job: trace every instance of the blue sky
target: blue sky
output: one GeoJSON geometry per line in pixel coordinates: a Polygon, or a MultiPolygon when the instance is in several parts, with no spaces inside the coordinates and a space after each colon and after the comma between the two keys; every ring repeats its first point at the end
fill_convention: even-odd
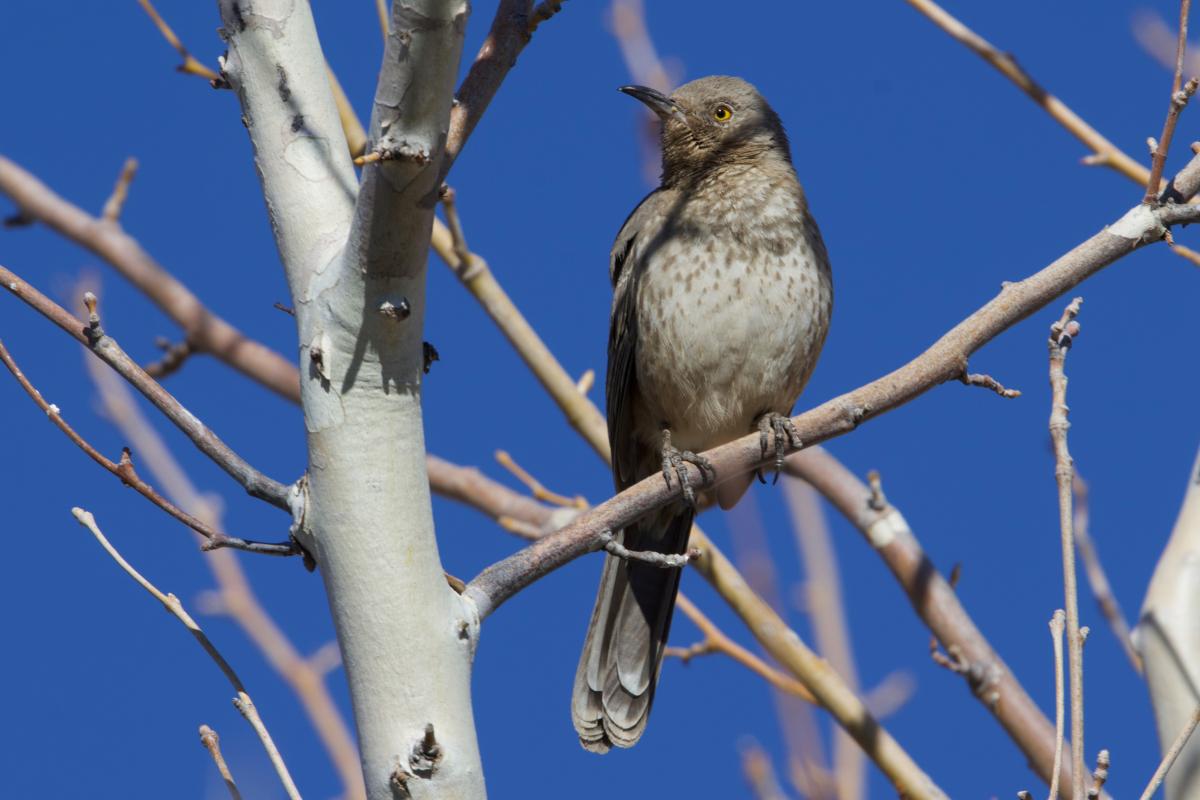
{"type": "MultiPolygon", "coordinates": [[[[678,60],[685,78],[732,72],[755,82],[781,115],[834,264],[836,302],[830,339],[800,407],[851,389],[907,361],[1009,281],[1032,273],[1137,202],[1141,190],[1112,172],[1081,166],[1082,147],[994,71],[902,3],[730,3],[653,2],[648,20],[660,53],[678,60]]],[[[68,514],[72,504],[90,508],[131,562],[193,606],[212,581],[188,533],[98,469],[49,425],[9,378],[0,379],[7,575],[0,584],[9,656],[0,662],[7,697],[0,742],[5,796],[94,796],[214,798],[223,791],[194,731],[202,721],[214,725],[247,796],[282,797],[254,738],[229,703],[229,688],[189,637],[119,572],[68,514]]],[[[133,1],[59,8],[29,1],[6,4],[0,42],[12,70],[4,85],[0,151],[85,208],[99,210],[126,155],[142,161],[123,220],[128,230],[220,314],[284,354],[296,352],[292,321],[270,306],[288,298],[234,96],[172,71],[177,59],[133,1]]],[[[635,129],[642,109],[613,90],[630,79],[605,22],[608,4],[574,1],[535,35],[451,174],[469,238],[570,372],[604,368],[608,307],[607,252],[618,226],[646,190],[635,129]]],[[[1046,622],[1062,600],[1045,343],[1058,302],[984,347],[971,366],[1025,392],[1017,401],[951,383],[829,445],[859,475],[874,467],[937,565],[964,564],[960,595],[975,620],[1044,709],[1053,709],[1051,654],[1046,622]]],[[[568,694],[600,564],[585,558],[529,589],[487,622],[476,663],[474,708],[492,797],[641,797],[670,788],[697,797],[746,795],[736,748],[750,736],[781,756],[780,730],[767,686],[721,656],[665,666],[649,734],[635,750],[598,759],[577,747],[568,716],[568,694]]],[[[1072,452],[1092,487],[1092,529],[1126,613],[1134,613],[1177,511],[1200,426],[1188,409],[1200,383],[1187,352],[1199,333],[1196,268],[1159,246],[1133,255],[1083,286],[1082,334],[1069,359],[1072,452]]],[[[431,259],[426,336],[442,353],[425,387],[430,450],[511,483],[491,457],[501,447],[558,490],[598,501],[610,494],[610,478],[455,278],[431,259]]],[[[867,687],[899,669],[916,679],[916,695],[885,724],[951,796],[1006,796],[1038,785],[1021,755],[957,678],[929,662],[927,634],[877,557],[842,519],[831,516],[860,676],[867,687]]],[[[1141,7],[1173,18],[1176,4],[1015,0],[948,6],[1130,154],[1144,159],[1146,137],[1160,133],[1171,77],[1136,45],[1130,23],[1141,7]]],[[[267,474],[290,481],[305,468],[300,412],[209,358],[196,358],[167,384],[200,417],[267,474]]],[[[1088,759],[1102,746],[1112,750],[1114,794],[1139,792],[1158,760],[1148,696],[1087,596],[1088,759]]],[[[0,262],[58,298],[86,268],[104,277],[106,327],[139,359],[155,358],[154,336],[177,334],[174,326],[95,258],[40,228],[0,231],[0,262]]],[[[0,335],[41,391],[95,444],[114,456],[124,442],[98,414],[79,348],[12,298],[0,298],[0,335]]],[[[340,790],[333,770],[292,698],[232,622],[213,616],[201,621],[244,677],[306,797],[332,797],[340,790]]],[[[316,4],[325,51],[360,113],[367,110],[382,47],[372,2],[316,4]]],[[[291,561],[243,558],[261,598],[304,652],[333,637],[319,581],[291,561]]],[[[446,569],[467,577],[519,545],[479,514],[438,499],[435,512],[446,569]]],[[[245,496],[166,424],[160,428],[200,487],[221,497],[234,532],[282,531],[286,520],[245,496]]],[[[804,580],[778,490],[753,490],[785,595],[804,580]]],[[[164,3],[159,7],[200,60],[212,65],[221,51],[215,3],[164,3]]],[[[732,636],[754,642],[694,574],[683,586],[732,636]]],[[[1185,112],[1168,171],[1181,165],[1197,129],[1193,109],[1185,112]]],[[[473,55],[491,20],[494,2],[477,2],[466,48],[473,55]]],[[[728,518],[710,513],[704,527],[732,552],[728,518]]],[[[695,640],[694,627],[681,620],[671,633],[681,646],[695,640]]],[[[871,773],[871,797],[891,796],[884,779],[871,773]]],[[[793,607],[789,618],[807,638],[807,620],[793,607]]],[[[341,673],[332,675],[335,695],[346,705],[341,673]]]]}

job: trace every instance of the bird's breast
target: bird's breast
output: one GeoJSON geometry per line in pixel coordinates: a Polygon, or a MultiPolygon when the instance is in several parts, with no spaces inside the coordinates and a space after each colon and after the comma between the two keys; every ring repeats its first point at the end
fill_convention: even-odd
{"type": "Polygon", "coordinates": [[[828,327],[832,301],[828,263],[814,225],[794,215],[788,223],[663,238],[661,246],[647,258],[638,291],[638,340],[637,365],[639,390],[654,425],[667,424],[673,431],[677,447],[704,450],[750,432],[755,419],[766,411],[789,412],[815,364],[828,327]]]}

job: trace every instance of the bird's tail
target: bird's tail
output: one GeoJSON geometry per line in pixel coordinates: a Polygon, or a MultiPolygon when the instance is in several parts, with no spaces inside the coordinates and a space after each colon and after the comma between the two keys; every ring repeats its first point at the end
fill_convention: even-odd
{"type": "MultiPolygon", "coordinates": [[[[640,738],[647,723],[666,645],[681,571],[608,555],[605,560],[600,587],[577,672],[573,691],[572,712],[574,724],[584,749],[603,754],[613,747],[632,747],[640,738]]],[[[670,507],[623,530],[618,538],[627,549],[676,554],[686,551],[694,514],[691,508],[670,507]]]]}

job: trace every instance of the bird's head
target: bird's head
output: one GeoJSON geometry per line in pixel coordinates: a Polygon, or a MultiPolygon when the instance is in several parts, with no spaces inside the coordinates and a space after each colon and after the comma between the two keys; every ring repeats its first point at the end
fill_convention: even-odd
{"type": "Polygon", "coordinates": [[[697,175],[711,168],[775,157],[790,161],[788,141],[780,119],[753,85],[739,78],[727,76],[711,76],[692,81],[680,87],[669,97],[651,88],[640,86],[623,86],[620,90],[644,103],[660,118],[664,184],[684,177],[697,175]]]}

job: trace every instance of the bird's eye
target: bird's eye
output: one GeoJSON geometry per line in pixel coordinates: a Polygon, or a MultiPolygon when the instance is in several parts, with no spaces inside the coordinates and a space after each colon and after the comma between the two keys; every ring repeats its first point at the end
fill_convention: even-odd
{"type": "Polygon", "coordinates": [[[726,104],[718,104],[712,111],[712,118],[719,122],[727,122],[733,115],[733,110],[726,104]]]}

